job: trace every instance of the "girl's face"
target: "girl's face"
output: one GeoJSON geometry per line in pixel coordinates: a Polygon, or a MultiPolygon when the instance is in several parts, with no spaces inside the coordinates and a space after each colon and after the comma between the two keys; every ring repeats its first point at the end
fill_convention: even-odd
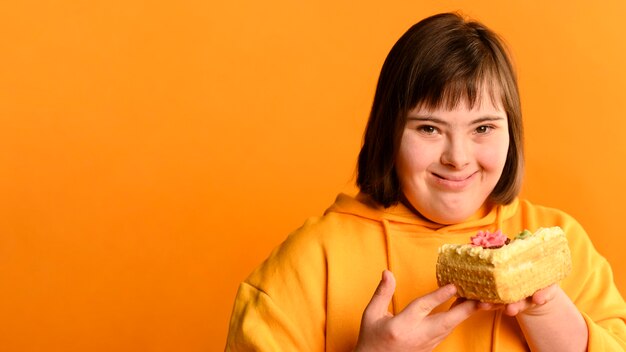
{"type": "Polygon", "coordinates": [[[509,139],[507,116],[501,105],[493,106],[489,94],[483,93],[471,109],[464,101],[452,110],[415,108],[408,113],[406,125],[403,134],[396,162],[396,169],[404,196],[413,208],[429,220],[442,224],[452,224],[460,222],[472,216],[482,206],[500,178],[506,161],[509,139]]]}

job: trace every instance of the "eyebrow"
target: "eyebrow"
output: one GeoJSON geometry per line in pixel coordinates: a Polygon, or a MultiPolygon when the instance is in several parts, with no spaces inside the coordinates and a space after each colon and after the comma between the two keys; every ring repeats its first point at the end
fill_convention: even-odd
{"type": "MultiPolygon", "coordinates": [[[[430,122],[439,124],[444,125],[449,125],[448,121],[432,116],[408,116],[406,121],[419,121],[430,122]]],[[[480,117],[471,121],[470,124],[479,124],[484,122],[497,121],[505,120],[505,117],[489,115],[487,116],[480,117]]]]}

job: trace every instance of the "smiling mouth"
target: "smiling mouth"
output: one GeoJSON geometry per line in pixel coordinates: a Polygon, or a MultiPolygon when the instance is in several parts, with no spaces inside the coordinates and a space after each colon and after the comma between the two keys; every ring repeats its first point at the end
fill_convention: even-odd
{"type": "Polygon", "coordinates": [[[468,179],[472,177],[475,173],[476,172],[472,173],[467,176],[445,176],[435,173],[432,174],[435,176],[441,179],[454,182],[460,182],[468,179]]]}
{"type": "Polygon", "coordinates": [[[468,175],[458,176],[455,175],[453,176],[448,175],[448,176],[441,175],[436,173],[432,173],[437,185],[445,189],[454,190],[462,190],[471,183],[474,177],[479,172],[474,172],[468,175]]]}

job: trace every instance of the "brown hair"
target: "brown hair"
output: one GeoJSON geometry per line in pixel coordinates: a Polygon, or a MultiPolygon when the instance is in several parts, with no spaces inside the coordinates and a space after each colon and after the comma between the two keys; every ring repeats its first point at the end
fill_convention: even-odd
{"type": "Polygon", "coordinates": [[[523,150],[523,130],[520,101],[516,75],[503,42],[495,33],[480,23],[466,20],[460,15],[453,13],[444,13],[427,18],[412,26],[393,46],[384,63],[380,74],[370,115],[364,136],[363,144],[358,158],[357,185],[362,191],[387,208],[400,200],[401,190],[395,167],[395,161],[405,126],[407,113],[418,105],[428,109],[453,108],[465,100],[471,108],[480,97],[481,88],[485,85],[494,103],[499,99],[507,115],[510,141],[506,162],[501,177],[490,195],[489,200],[497,204],[509,204],[520,191],[524,165],[523,150]]]}

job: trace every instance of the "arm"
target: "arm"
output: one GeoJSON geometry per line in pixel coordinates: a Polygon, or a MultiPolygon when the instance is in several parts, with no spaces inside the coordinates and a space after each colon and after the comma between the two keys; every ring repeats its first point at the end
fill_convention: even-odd
{"type": "Polygon", "coordinates": [[[258,289],[245,282],[240,285],[231,317],[229,329],[225,351],[290,351],[323,350],[323,345],[311,346],[312,342],[302,328],[305,323],[293,321],[289,315],[279,307],[270,296],[258,289]]]}
{"type": "Polygon", "coordinates": [[[231,316],[225,351],[319,351],[325,349],[325,324],[326,312],[325,308],[326,276],[325,258],[322,246],[313,236],[297,233],[288,237],[239,287],[231,316]]]}
{"type": "Polygon", "coordinates": [[[588,330],[584,318],[577,308],[561,288],[556,285],[553,285],[536,293],[529,299],[504,306],[504,314],[515,316],[523,332],[532,351],[586,351],[588,343],[588,330]]]}
{"type": "Polygon", "coordinates": [[[561,282],[560,286],[575,305],[585,322],[589,333],[588,346],[588,351],[613,351],[626,350],[626,304],[616,286],[614,281],[611,267],[604,257],[597,252],[583,228],[575,221],[571,221],[563,227],[568,236],[573,262],[572,274],[561,282]]]}
{"type": "Polygon", "coordinates": [[[615,285],[609,263],[596,251],[583,228],[571,217],[544,220],[538,222],[553,222],[561,226],[567,234],[573,261],[573,269],[571,274],[561,282],[560,286],[554,285],[539,291],[531,298],[504,307],[504,314],[516,317],[529,345],[533,351],[556,350],[548,347],[553,343],[559,350],[566,350],[562,346],[570,346],[569,350],[610,351],[626,350],[626,304],[615,285]]]}

